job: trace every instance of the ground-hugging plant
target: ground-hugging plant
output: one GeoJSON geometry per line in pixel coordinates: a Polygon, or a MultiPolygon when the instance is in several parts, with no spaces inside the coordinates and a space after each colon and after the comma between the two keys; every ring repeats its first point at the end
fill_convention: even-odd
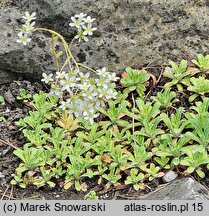
{"type": "Polygon", "coordinates": [[[178,91],[183,91],[183,87],[182,84],[184,84],[184,85],[188,83],[188,79],[190,74],[190,72],[187,68],[187,62],[186,60],[182,60],[178,66],[175,62],[171,61],[168,63],[172,66],[171,67],[167,67],[165,71],[164,72],[164,76],[169,78],[172,79],[171,81],[166,83],[165,86],[165,88],[168,88],[175,85],[177,86],[178,91]]]}
{"type": "Polygon", "coordinates": [[[182,132],[188,123],[187,123],[186,119],[183,119],[182,117],[183,111],[184,113],[183,107],[181,107],[176,110],[175,115],[173,112],[169,117],[167,114],[163,113],[160,115],[160,119],[164,122],[169,131],[169,132],[172,136],[176,138],[181,136],[182,132]]]}
{"type": "Polygon", "coordinates": [[[48,31],[52,36],[51,52],[53,57],[56,70],[56,74],[50,73],[43,73],[43,77],[42,81],[50,86],[51,88],[50,94],[59,98],[60,109],[65,110],[70,114],[72,114],[76,117],[88,121],[92,124],[94,120],[98,115],[98,109],[101,107],[105,107],[105,102],[111,99],[115,99],[117,94],[115,82],[119,79],[115,73],[108,72],[106,68],[95,70],[76,61],[71,51],[71,48],[76,40],[80,41],[83,40],[87,42],[89,36],[92,36],[96,28],[92,26],[95,19],[83,13],[77,14],[71,18],[71,22],[69,26],[77,29],[77,33],[69,44],[66,41],[60,34],[50,29],[44,28],[36,28],[35,25],[36,13],[29,14],[27,11],[22,18],[26,21],[18,35],[19,39],[16,41],[26,45],[32,41],[30,37],[34,31],[48,31]],[[63,47],[57,50],[57,44],[59,44],[63,47]],[[93,73],[97,76],[90,76],[90,73],[93,73]],[[59,59],[65,58],[64,62],[59,59]]]}
{"type": "Polygon", "coordinates": [[[192,60],[193,63],[198,66],[198,67],[201,73],[202,72],[208,73],[209,71],[209,55],[203,56],[202,54],[198,54],[197,56],[197,60],[192,60]]]}
{"type": "MultiPolygon", "coordinates": [[[[61,35],[51,30],[34,27],[35,14],[26,13],[24,17],[27,21],[19,35],[19,42],[26,44],[30,42],[29,36],[32,31],[40,30],[49,31],[52,35],[52,43],[51,52],[55,62],[56,74],[44,74],[43,81],[50,86],[50,93],[40,92],[30,97],[23,91],[19,99],[25,100],[31,109],[27,116],[16,123],[27,142],[22,148],[16,147],[14,153],[21,161],[15,173],[11,183],[24,188],[29,185],[54,187],[73,188],[78,191],[86,191],[90,189],[88,184],[89,180],[108,191],[112,187],[124,187],[131,186],[136,190],[142,190],[146,188],[149,182],[162,177],[167,171],[172,170],[185,175],[193,174],[203,179],[209,168],[209,141],[209,111],[209,99],[205,93],[204,98],[196,97],[195,102],[188,100],[188,107],[175,107],[178,103],[176,96],[176,87],[182,91],[184,86],[188,85],[188,90],[199,94],[197,86],[192,81],[201,79],[202,73],[198,73],[190,79],[191,74],[187,68],[187,61],[182,61],[179,66],[171,61],[171,68],[166,68],[164,75],[172,79],[166,86],[170,86],[153,98],[150,94],[149,76],[146,70],[134,70],[129,66],[123,74],[119,84],[114,83],[118,80],[115,73],[108,72],[105,68],[95,71],[86,66],[79,63],[74,59],[71,49],[72,43],[68,44],[61,35]],[[55,47],[58,42],[62,44],[63,50],[56,51],[55,47]],[[60,61],[65,52],[66,58],[62,66],[60,61]],[[96,78],[90,77],[90,72],[96,73],[96,78]]],[[[82,13],[71,18],[70,26],[77,28],[78,32],[73,41],[87,40],[87,36],[95,30],[92,26],[94,19],[82,13]]],[[[98,198],[94,192],[88,199],[98,198]]],[[[206,75],[203,79],[208,81],[206,75]]]]}
{"type": "Polygon", "coordinates": [[[157,96],[152,96],[151,98],[157,102],[160,103],[160,107],[166,109],[172,106],[172,104],[179,101],[180,100],[176,98],[176,93],[169,88],[166,88],[162,93],[160,92],[157,93],[157,96]]]}
{"type": "Polygon", "coordinates": [[[146,81],[148,81],[149,77],[145,70],[140,71],[138,70],[134,70],[130,67],[128,67],[127,69],[126,67],[126,72],[124,76],[121,80],[121,83],[123,87],[126,87],[124,91],[124,93],[128,93],[133,91],[136,90],[139,96],[142,97],[144,96],[144,93],[146,85],[146,81]]]}
{"type": "Polygon", "coordinates": [[[187,89],[192,92],[194,92],[194,94],[192,94],[189,98],[189,102],[191,102],[197,98],[199,96],[201,96],[203,98],[206,93],[209,93],[209,80],[205,79],[205,77],[201,76],[197,78],[194,77],[190,78],[190,80],[191,84],[189,85],[187,89]]]}

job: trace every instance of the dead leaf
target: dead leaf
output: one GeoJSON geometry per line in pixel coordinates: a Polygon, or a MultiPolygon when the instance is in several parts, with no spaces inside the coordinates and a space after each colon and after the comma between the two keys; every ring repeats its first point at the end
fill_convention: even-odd
{"type": "Polygon", "coordinates": [[[68,181],[68,182],[64,184],[64,189],[67,190],[71,187],[74,183],[70,181],[68,181]]]}
{"type": "Polygon", "coordinates": [[[118,119],[122,118],[123,117],[127,115],[124,113],[120,113],[118,117],[118,119]]]}
{"type": "Polygon", "coordinates": [[[199,72],[200,72],[198,68],[192,67],[188,67],[188,71],[192,74],[190,75],[194,75],[199,72]]]}
{"type": "Polygon", "coordinates": [[[156,175],[158,175],[158,177],[162,177],[166,175],[165,174],[164,172],[160,172],[156,175]]]}
{"type": "Polygon", "coordinates": [[[149,79],[151,77],[153,81],[153,85],[154,87],[157,83],[157,80],[155,76],[153,74],[149,73],[148,72],[149,79]]]}
{"type": "Polygon", "coordinates": [[[85,182],[81,184],[81,190],[84,192],[86,192],[88,188],[88,186],[85,182]]]}
{"type": "Polygon", "coordinates": [[[144,190],[146,189],[147,185],[143,183],[140,183],[139,185],[139,189],[144,190]]]}
{"type": "Polygon", "coordinates": [[[79,120],[77,119],[76,119],[71,123],[73,124],[69,127],[69,131],[73,131],[77,129],[78,127],[79,120]]]}
{"type": "Polygon", "coordinates": [[[10,130],[17,130],[17,127],[11,124],[8,126],[9,131],[10,130]]]}
{"type": "Polygon", "coordinates": [[[123,78],[128,76],[126,72],[124,71],[123,71],[121,77],[122,75],[122,79],[123,78]]]}
{"type": "Polygon", "coordinates": [[[123,148],[121,152],[123,153],[121,154],[126,154],[128,152],[127,148],[123,148]]]}
{"type": "Polygon", "coordinates": [[[79,120],[77,119],[74,120],[74,119],[73,115],[67,113],[67,111],[64,111],[62,116],[58,122],[58,125],[63,128],[69,131],[73,131],[77,129],[79,127],[78,122],[79,124],[79,120]]]}
{"type": "Polygon", "coordinates": [[[127,169],[123,171],[125,172],[124,173],[129,176],[130,175],[130,171],[131,170],[127,169]]]}
{"type": "Polygon", "coordinates": [[[155,146],[158,142],[156,139],[153,139],[152,142],[155,146]]]}
{"type": "Polygon", "coordinates": [[[105,154],[101,156],[101,161],[107,163],[111,163],[112,159],[111,157],[110,157],[106,154],[105,154]]]}

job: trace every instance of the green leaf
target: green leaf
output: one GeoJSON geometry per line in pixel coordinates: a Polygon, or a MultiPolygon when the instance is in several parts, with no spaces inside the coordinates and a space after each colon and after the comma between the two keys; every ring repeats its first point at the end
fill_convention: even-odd
{"type": "Polygon", "coordinates": [[[179,165],[180,161],[180,159],[178,158],[174,158],[172,161],[172,162],[175,166],[179,165]]]}
{"type": "Polygon", "coordinates": [[[139,184],[134,184],[133,186],[134,190],[138,191],[140,188],[139,184]]]}
{"type": "Polygon", "coordinates": [[[198,54],[197,56],[197,60],[192,60],[193,63],[198,66],[200,70],[204,72],[208,72],[209,68],[209,55],[203,56],[202,54],[198,54]]]}
{"type": "Polygon", "coordinates": [[[192,103],[198,96],[198,94],[194,94],[189,97],[189,102],[192,103]]]}
{"type": "Polygon", "coordinates": [[[183,88],[181,84],[177,84],[177,88],[179,92],[183,92],[183,88]]]}
{"type": "Polygon", "coordinates": [[[48,181],[47,184],[52,188],[56,186],[56,184],[54,182],[50,181],[48,181]]]}
{"type": "Polygon", "coordinates": [[[131,69],[133,68],[127,67],[126,69],[127,75],[121,79],[121,83],[123,87],[127,87],[126,88],[124,91],[125,94],[129,94],[128,93],[135,90],[136,89],[139,95],[142,96],[144,95],[145,85],[145,83],[149,78],[146,71],[144,70],[140,71],[136,70],[131,69]]]}
{"type": "Polygon", "coordinates": [[[195,168],[193,167],[189,167],[188,166],[187,171],[189,174],[194,172],[195,170],[195,168]]]}
{"type": "Polygon", "coordinates": [[[117,119],[117,125],[122,126],[120,127],[125,127],[129,125],[129,122],[128,121],[119,119],[118,121],[117,119]]]}
{"type": "Polygon", "coordinates": [[[200,178],[205,178],[205,173],[200,169],[202,168],[198,168],[196,171],[196,172],[200,178]]]}
{"type": "Polygon", "coordinates": [[[3,104],[4,104],[4,97],[0,95],[0,105],[3,104]]]}

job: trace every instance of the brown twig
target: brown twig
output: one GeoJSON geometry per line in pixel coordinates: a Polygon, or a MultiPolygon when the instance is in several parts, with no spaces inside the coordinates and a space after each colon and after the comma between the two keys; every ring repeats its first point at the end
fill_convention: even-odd
{"type": "Polygon", "coordinates": [[[6,160],[0,161],[0,164],[10,163],[14,161],[18,160],[18,158],[15,158],[11,160],[6,160]]]}
{"type": "MultiPolygon", "coordinates": [[[[11,195],[7,196],[9,195],[4,195],[5,198],[9,198],[11,200],[16,200],[16,198],[9,196],[11,195]]],[[[0,193],[1,196],[3,194],[1,193],[0,193]]]]}
{"type": "Polygon", "coordinates": [[[99,191],[98,193],[99,195],[103,195],[107,193],[113,192],[126,189],[130,187],[131,186],[125,185],[120,185],[122,186],[115,187],[111,187],[107,190],[99,191]]]}
{"type": "Polygon", "coordinates": [[[161,69],[160,74],[156,82],[156,84],[159,83],[160,80],[162,76],[163,72],[163,69],[162,71],[161,69]]]}
{"type": "Polygon", "coordinates": [[[3,139],[0,139],[0,143],[1,142],[7,145],[8,145],[13,148],[17,150],[18,148],[19,150],[19,148],[15,146],[10,142],[6,140],[5,142],[3,139]]]}
{"type": "Polygon", "coordinates": [[[9,198],[10,201],[13,197],[13,184],[10,191],[10,194],[8,198],[9,198]]]}
{"type": "Polygon", "coordinates": [[[7,187],[2,195],[1,200],[3,200],[3,198],[7,196],[6,194],[8,190],[10,187],[11,186],[7,186],[7,187]]]}

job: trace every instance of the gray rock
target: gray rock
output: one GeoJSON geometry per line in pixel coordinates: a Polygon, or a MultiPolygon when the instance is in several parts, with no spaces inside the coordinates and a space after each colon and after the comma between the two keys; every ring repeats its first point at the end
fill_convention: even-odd
{"type": "Polygon", "coordinates": [[[8,91],[3,94],[5,95],[3,95],[5,100],[10,104],[14,103],[16,99],[15,98],[10,90],[8,90],[8,91]]]}
{"type": "Polygon", "coordinates": [[[0,179],[4,178],[5,177],[4,173],[3,175],[1,171],[0,174],[0,179]]]}
{"type": "Polygon", "coordinates": [[[17,34],[21,28],[20,19],[22,15],[19,10],[13,7],[0,7],[0,27],[1,31],[0,44],[0,84],[9,82],[14,79],[18,76],[23,76],[27,78],[38,79],[40,78],[40,74],[46,71],[54,69],[52,59],[49,53],[49,40],[46,36],[41,33],[34,33],[34,39],[30,45],[25,46],[16,42],[18,38],[17,34]]]}
{"type": "Polygon", "coordinates": [[[138,197],[137,199],[154,200],[201,200],[205,200],[209,199],[209,192],[207,188],[206,188],[198,182],[193,179],[189,177],[185,177],[187,178],[181,178],[172,182],[171,183],[164,186],[160,186],[163,187],[158,189],[157,190],[146,195],[142,197],[138,197]]]}
{"type": "Polygon", "coordinates": [[[36,11],[38,15],[38,25],[54,29],[62,33],[69,42],[74,35],[74,31],[69,28],[70,17],[76,13],[84,12],[89,14],[97,19],[97,26],[98,30],[88,43],[82,43],[73,46],[73,51],[78,61],[87,64],[91,67],[98,68],[105,66],[111,70],[116,72],[120,72],[127,66],[139,67],[150,62],[161,63],[165,63],[170,59],[175,61],[184,58],[194,58],[197,53],[207,54],[209,47],[208,39],[209,25],[209,9],[207,0],[198,1],[188,0],[109,0],[102,1],[82,0],[44,0],[40,1],[34,0],[16,0],[9,6],[0,9],[0,27],[3,34],[0,41],[4,45],[0,47],[0,70],[9,73],[20,73],[24,76],[35,78],[39,78],[41,73],[45,71],[51,72],[53,68],[51,59],[48,53],[48,43],[47,36],[40,33],[35,34],[33,42],[27,48],[16,43],[16,35],[20,26],[20,20],[18,20],[24,10],[32,11],[36,11]],[[11,36],[8,37],[9,32],[11,36]]]}
{"type": "Polygon", "coordinates": [[[165,183],[173,181],[174,179],[178,177],[178,174],[175,172],[171,170],[172,171],[168,171],[165,175],[165,176],[162,177],[163,182],[165,183]]]}

